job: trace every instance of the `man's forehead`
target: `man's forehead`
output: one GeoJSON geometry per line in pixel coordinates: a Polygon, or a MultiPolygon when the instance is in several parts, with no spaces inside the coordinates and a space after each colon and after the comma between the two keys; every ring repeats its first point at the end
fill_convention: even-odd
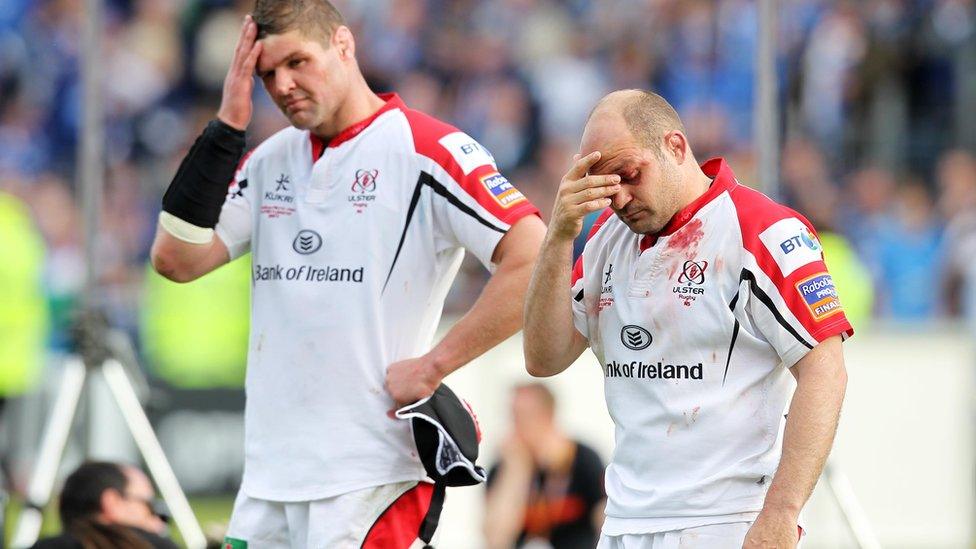
{"type": "Polygon", "coordinates": [[[599,117],[595,114],[586,125],[580,147],[580,154],[584,156],[594,151],[601,151],[601,158],[591,169],[592,174],[619,170],[639,160],[639,146],[621,118],[599,117]]]}
{"type": "Polygon", "coordinates": [[[584,129],[581,141],[581,154],[587,154],[595,150],[602,150],[606,148],[618,148],[624,144],[628,144],[633,140],[629,130],[622,117],[614,113],[596,112],[588,120],[584,129]]]}
{"type": "Polygon", "coordinates": [[[268,35],[258,40],[264,45],[256,67],[259,72],[270,69],[279,64],[286,59],[298,53],[314,53],[315,47],[322,48],[319,43],[306,37],[298,30],[292,30],[285,33],[268,35]]]}

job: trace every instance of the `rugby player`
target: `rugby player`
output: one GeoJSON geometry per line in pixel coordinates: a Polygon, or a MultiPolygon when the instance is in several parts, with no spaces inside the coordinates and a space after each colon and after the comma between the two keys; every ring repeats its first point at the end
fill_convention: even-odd
{"type": "Polygon", "coordinates": [[[498,170],[489,152],[460,130],[408,107],[396,94],[376,94],[368,87],[356,60],[356,40],[337,10],[326,0],[257,0],[253,15],[245,17],[218,113],[189,151],[165,196],[151,259],[157,271],[175,281],[193,280],[250,251],[253,264],[251,329],[246,380],[245,471],[225,542],[232,547],[409,547],[424,522],[438,513],[407,423],[388,416],[390,409],[431,395],[444,377],[520,329],[524,293],[545,229],[536,209],[498,170]],[[434,347],[430,346],[447,292],[467,249],[494,273],[475,304],[434,347]],[[275,134],[242,159],[255,73],[292,126],[275,134]]]}
{"type": "Polygon", "coordinates": [[[606,401],[616,428],[616,448],[606,474],[608,501],[599,549],[656,549],[704,547],[793,547],[799,542],[798,516],[820,474],[833,441],[847,381],[840,341],[854,334],[831,281],[814,228],[800,214],[739,183],[726,161],[719,158],[698,164],[676,111],[660,96],[637,89],[611,93],[596,106],[584,129],[579,154],[560,183],[552,219],[527,295],[524,340],[527,370],[538,377],[559,374],[589,346],[604,368],[606,401]],[[577,263],[571,268],[572,247],[586,214],[602,210],[577,263]]]}

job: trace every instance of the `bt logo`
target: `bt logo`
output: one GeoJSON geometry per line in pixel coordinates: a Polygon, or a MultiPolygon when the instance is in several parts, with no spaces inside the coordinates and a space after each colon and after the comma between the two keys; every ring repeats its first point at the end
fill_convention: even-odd
{"type": "Polygon", "coordinates": [[[816,251],[820,250],[820,244],[808,229],[804,228],[799,235],[796,235],[780,243],[780,247],[784,253],[788,254],[797,249],[805,246],[811,250],[816,251]]]}

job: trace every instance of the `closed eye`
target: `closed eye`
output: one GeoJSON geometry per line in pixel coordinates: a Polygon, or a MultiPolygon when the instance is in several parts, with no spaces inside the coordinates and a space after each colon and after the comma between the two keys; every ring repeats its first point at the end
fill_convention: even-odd
{"type": "Polygon", "coordinates": [[[621,179],[621,184],[636,184],[639,180],[640,175],[639,170],[635,170],[631,172],[618,173],[621,179]]]}
{"type": "Polygon", "coordinates": [[[293,59],[288,62],[288,66],[293,69],[298,67],[302,65],[305,61],[305,59],[299,58],[297,59],[293,59]]]}

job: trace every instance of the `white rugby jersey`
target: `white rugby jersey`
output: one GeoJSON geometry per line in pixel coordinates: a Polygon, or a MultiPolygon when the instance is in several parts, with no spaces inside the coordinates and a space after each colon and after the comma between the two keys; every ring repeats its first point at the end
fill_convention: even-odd
{"type": "Polygon", "coordinates": [[[395,405],[384,388],[386,368],[396,361],[419,356],[429,350],[446,294],[467,248],[488,266],[497,243],[516,220],[539,211],[497,171],[491,155],[469,136],[444,123],[408,108],[392,93],[383,108],[326,144],[308,132],[289,127],[275,134],[244,159],[223,208],[216,232],[235,259],[250,249],[253,257],[251,329],[246,382],[244,494],[256,498],[280,501],[316,500],[375,485],[425,478],[416,454],[408,423],[386,416],[395,405]]]}
{"type": "Polygon", "coordinates": [[[753,519],[761,508],[769,482],[778,465],[785,410],[794,386],[788,369],[819,342],[833,335],[852,336],[812,226],[801,215],[738,183],[725,161],[717,158],[701,166],[713,182],[705,194],[677,214],[657,237],[634,234],[610,209],[604,212],[593,228],[572,276],[574,322],[603,366],[607,404],[615,426],[616,447],[606,475],[608,502],[604,532],[609,535],[658,532],[707,524],[753,519]]]}

